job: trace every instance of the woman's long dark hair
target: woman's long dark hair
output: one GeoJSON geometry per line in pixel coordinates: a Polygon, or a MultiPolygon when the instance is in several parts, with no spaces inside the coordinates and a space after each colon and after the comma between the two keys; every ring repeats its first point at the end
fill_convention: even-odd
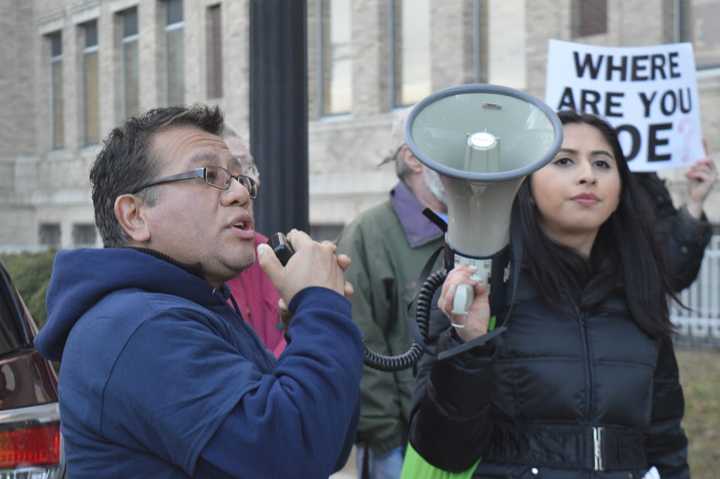
{"type": "Polygon", "coordinates": [[[640,328],[652,337],[668,336],[672,331],[672,324],[669,318],[668,297],[673,297],[661,254],[649,220],[653,217],[648,199],[638,191],[639,187],[632,176],[624,156],[615,130],[607,122],[594,115],[563,111],[557,114],[564,125],[574,123],[586,124],[599,130],[612,149],[616,159],[621,183],[621,192],[618,207],[600,228],[592,249],[589,263],[574,251],[553,241],[544,234],[539,223],[539,213],[532,194],[529,177],[524,181],[516,197],[513,212],[513,222],[519,222],[524,252],[524,272],[529,273],[540,294],[548,304],[571,301],[582,307],[600,304],[611,292],[622,289],[633,318],[640,328]],[[585,285],[582,299],[568,296],[568,291],[578,291],[577,284],[585,285]]]}

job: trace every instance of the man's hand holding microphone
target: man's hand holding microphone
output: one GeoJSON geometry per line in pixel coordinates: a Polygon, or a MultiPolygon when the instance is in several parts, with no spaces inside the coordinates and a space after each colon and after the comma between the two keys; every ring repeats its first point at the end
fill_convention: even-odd
{"type": "Polygon", "coordinates": [[[352,260],[345,254],[336,255],[336,244],[328,241],[316,242],[307,234],[301,231],[293,229],[287,234],[287,238],[291,244],[294,252],[284,267],[270,246],[266,244],[260,244],[257,248],[257,257],[260,265],[277,289],[281,297],[279,308],[284,320],[289,321],[288,306],[295,295],[304,288],[316,286],[333,290],[348,298],[353,294],[353,286],[344,279],[344,273],[350,266],[352,260]]]}

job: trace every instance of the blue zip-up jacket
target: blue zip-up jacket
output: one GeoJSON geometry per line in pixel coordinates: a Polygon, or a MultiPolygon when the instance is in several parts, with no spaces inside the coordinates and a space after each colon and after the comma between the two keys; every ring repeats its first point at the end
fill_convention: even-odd
{"type": "Polygon", "coordinates": [[[47,296],[49,320],[36,339],[36,347],[47,359],[62,360],[60,371],[60,411],[70,478],[122,478],[325,478],[344,464],[354,437],[362,363],[362,344],[359,331],[352,322],[349,302],[343,296],[325,288],[305,288],[289,304],[293,317],[289,331],[291,342],[277,362],[227,302],[227,288],[213,289],[204,279],[164,258],[140,250],[123,248],[58,252],[47,296]]]}

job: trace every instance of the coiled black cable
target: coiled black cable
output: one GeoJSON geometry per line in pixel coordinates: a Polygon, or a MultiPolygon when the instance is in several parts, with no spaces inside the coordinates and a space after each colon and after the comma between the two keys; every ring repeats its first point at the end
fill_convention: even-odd
{"type": "Polygon", "coordinates": [[[364,350],[364,363],[374,369],[389,372],[399,371],[413,367],[419,360],[426,350],[426,346],[429,341],[429,319],[432,299],[438,287],[442,285],[447,275],[447,270],[443,269],[433,273],[426,279],[417,296],[416,313],[416,320],[420,336],[413,343],[408,351],[399,355],[391,356],[380,354],[371,350],[365,345],[364,350]]]}

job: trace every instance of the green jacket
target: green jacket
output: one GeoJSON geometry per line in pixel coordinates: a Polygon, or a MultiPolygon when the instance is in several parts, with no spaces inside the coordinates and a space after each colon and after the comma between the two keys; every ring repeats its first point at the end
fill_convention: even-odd
{"type": "MultiPolygon", "coordinates": [[[[338,243],[338,251],[349,255],[353,262],[345,277],[353,284],[355,291],[352,298],[352,317],[363,333],[365,344],[374,351],[383,354],[398,355],[408,350],[413,340],[408,321],[411,314],[414,322],[414,310],[409,312],[409,307],[419,287],[418,280],[424,266],[433,253],[442,246],[442,232],[422,215],[422,206],[402,182],[391,191],[391,199],[364,212],[345,228],[338,243]]],[[[357,441],[383,453],[404,444],[407,438],[414,382],[412,369],[392,373],[374,370],[365,366],[361,386],[361,407],[357,441]]]]}

